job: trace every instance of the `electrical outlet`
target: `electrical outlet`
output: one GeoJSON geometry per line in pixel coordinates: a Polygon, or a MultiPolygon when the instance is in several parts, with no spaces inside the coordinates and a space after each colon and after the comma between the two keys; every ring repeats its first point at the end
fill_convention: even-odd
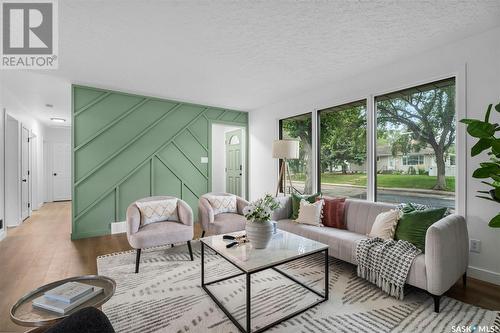
{"type": "Polygon", "coordinates": [[[479,240],[471,239],[470,242],[470,252],[479,253],[481,252],[481,241],[479,240]]]}

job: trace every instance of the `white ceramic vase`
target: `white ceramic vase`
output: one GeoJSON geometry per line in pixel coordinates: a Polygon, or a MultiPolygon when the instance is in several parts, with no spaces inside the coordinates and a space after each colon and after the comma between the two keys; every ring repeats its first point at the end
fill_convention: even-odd
{"type": "Polygon", "coordinates": [[[272,237],[273,233],[273,225],[271,221],[246,221],[246,232],[247,238],[255,249],[262,249],[266,248],[272,237]]]}

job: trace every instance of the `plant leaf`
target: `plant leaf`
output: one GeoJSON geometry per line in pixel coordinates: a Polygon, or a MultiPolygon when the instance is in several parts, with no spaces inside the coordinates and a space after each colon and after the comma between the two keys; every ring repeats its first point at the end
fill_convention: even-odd
{"type": "Polygon", "coordinates": [[[495,139],[491,141],[491,146],[494,154],[500,154],[500,139],[495,139]]]}
{"type": "Polygon", "coordinates": [[[495,126],[492,124],[480,121],[475,121],[468,124],[467,131],[471,136],[479,138],[489,138],[493,136],[495,132],[495,126]]]}
{"type": "Polygon", "coordinates": [[[488,123],[489,123],[489,119],[492,107],[492,105],[491,103],[488,107],[485,117],[485,122],[488,123]]]}
{"type": "Polygon", "coordinates": [[[500,112],[500,103],[496,105],[495,108],[497,112],[500,112]]]}
{"type": "Polygon", "coordinates": [[[500,214],[497,215],[491,219],[488,225],[493,228],[500,228],[500,214]]]}
{"type": "Polygon", "coordinates": [[[473,177],[476,178],[490,178],[491,175],[494,174],[493,175],[497,174],[497,169],[499,169],[499,167],[495,165],[496,166],[491,166],[483,167],[476,169],[473,173],[473,177]]]}
{"type": "Polygon", "coordinates": [[[494,200],[490,197],[483,196],[479,195],[476,195],[477,198],[480,198],[495,202],[497,201],[494,200]]]}
{"type": "Polygon", "coordinates": [[[475,119],[471,119],[463,118],[465,119],[461,119],[460,122],[465,124],[469,124],[476,121],[479,121],[475,119]]]}
{"type": "Polygon", "coordinates": [[[491,147],[492,142],[493,140],[489,138],[481,138],[471,149],[471,156],[473,157],[479,154],[485,150],[491,147]]]}

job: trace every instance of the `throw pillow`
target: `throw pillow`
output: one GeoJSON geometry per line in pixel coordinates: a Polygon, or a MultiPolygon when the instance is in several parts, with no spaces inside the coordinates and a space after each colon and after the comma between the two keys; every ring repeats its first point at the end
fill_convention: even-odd
{"type": "MultiPolygon", "coordinates": [[[[397,209],[401,211],[403,213],[408,213],[414,211],[421,211],[431,209],[435,209],[439,207],[434,207],[427,205],[409,202],[407,203],[402,203],[397,205],[397,209]]],[[[445,216],[449,215],[451,213],[449,207],[446,211],[445,216]]]]}
{"type": "Polygon", "coordinates": [[[376,218],[370,232],[368,236],[371,237],[377,237],[381,238],[385,240],[394,238],[395,233],[400,213],[397,209],[393,209],[386,212],[379,213],[376,218]]]}
{"type": "Polygon", "coordinates": [[[425,241],[427,229],[434,223],[444,217],[447,210],[447,208],[441,208],[437,209],[431,209],[420,211],[414,211],[402,214],[396,229],[395,239],[400,240],[405,240],[413,244],[423,252],[425,252],[425,241]]]}
{"type": "MultiPolygon", "coordinates": [[[[323,200],[324,200],[323,213],[322,223],[324,226],[336,228],[341,229],[346,229],[346,226],[344,218],[344,214],[345,202],[346,198],[330,198],[324,197],[323,200]]],[[[319,197],[317,200],[321,200],[319,197]]]]}
{"type": "Polygon", "coordinates": [[[206,196],[206,197],[212,207],[213,211],[215,216],[222,213],[237,213],[237,197],[234,195],[223,195],[219,196],[213,195],[206,196]]]}
{"type": "Polygon", "coordinates": [[[292,219],[297,219],[299,213],[300,203],[302,199],[303,199],[310,203],[313,203],[317,200],[315,199],[321,196],[320,192],[310,195],[299,195],[294,193],[293,192],[291,196],[292,200],[292,215],[289,217],[292,219]]]}
{"type": "Polygon", "coordinates": [[[168,199],[149,201],[140,201],[134,202],[139,209],[141,215],[141,219],[140,226],[144,226],[151,223],[162,221],[178,221],[177,208],[177,198],[168,199]]]}
{"type": "Polygon", "coordinates": [[[321,226],[322,211],[324,200],[320,200],[313,203],[310,203],[303,198],[300,202],[300,206],[298,218],[297,217],[296,222],[306,224],[317,226],[321,226]]]}

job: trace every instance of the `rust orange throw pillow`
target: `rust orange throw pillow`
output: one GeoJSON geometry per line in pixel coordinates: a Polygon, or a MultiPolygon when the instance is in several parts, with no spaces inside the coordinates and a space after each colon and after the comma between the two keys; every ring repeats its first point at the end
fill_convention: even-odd
{"type": "Polygon", "coordinates": [[[344,220],[344,216],[345,198],[339,198],[323,197],[324,202],[323,211],[322,223],[324,226],[336,228],[341,229],[346,229],[345,221],[344,220]]]}

